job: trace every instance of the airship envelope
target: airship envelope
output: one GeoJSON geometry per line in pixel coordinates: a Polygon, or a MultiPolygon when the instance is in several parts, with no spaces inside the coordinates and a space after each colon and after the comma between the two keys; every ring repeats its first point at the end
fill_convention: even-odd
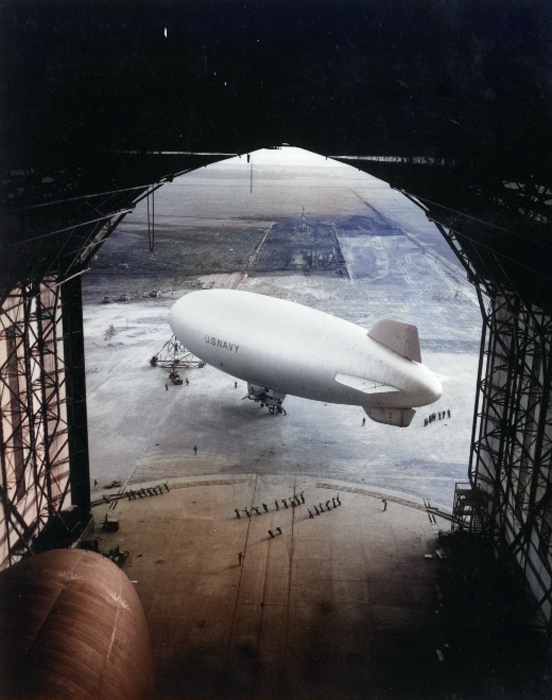
{"type": "Polygon", "coordinates": [[[282,412],[282,402],[287,394],[323,402],[362,406],[367,415],[374,421],[402,427],[410,425],[416,408],[436,402],[442,394],[442,388],[437,376],[422,364],[417,327],[392,320],[380,320],[369,330],[335,316],[292,302],[250,292],[220,289],[191,292],[179,299],[170,310],[169,323],[176,338],[201,360],[249,384],[247,397],[269,407],[272,412],[282,412]]]}

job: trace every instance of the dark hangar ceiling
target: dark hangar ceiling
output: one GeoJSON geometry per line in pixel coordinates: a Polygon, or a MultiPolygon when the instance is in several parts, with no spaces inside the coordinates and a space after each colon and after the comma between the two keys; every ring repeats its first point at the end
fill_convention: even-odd
{"type": "Polygon", "coordinates": [[[149,184],[233,154],[287,142],[327,156],[391,156],[446,159],[447,169],[436,176],[434,168],[406,169],[399,164],[349,161],[447,210],[467,207],[476,217],[500,217],[504,239],[497,235],[492,246],[537,247],[538,264],[551,252],[548,233],[552,142],[552,7],[547,1],[511,0],[211,0],[79,0],[78,4],[57,0],[5,0],[0,6],[0,55],[2,78],[0,133],[0,168],[3,174],[2,265],[0,272],[11,283],[41,272],[49,255],[62,270],[85,265],[100,241],[95,236],[100,218],[128,210],[149,184]],[[540,215],[535,219],[495,194],[507,182],[518,182],[524,191],[540,192],[540,215]],[[35,252],[32,266],[18,250],[32,239],[35,252]],[[66,252],[83,244],[87,254],[66,257],[66,252]],[[519,240],[520,228],[528,225],[532,236],[519,240]],[[475,198],[475,187],[487,194],[475,198]]]}
{"type": "Polygon", "coordinates": [[[4,117],[2,121],[4,159],[36,163],[37,156],[65,158],[112,148],[211,151],[243,151],[286,141],[325,154],[432,155],[494,159],[516,167],[550,154],[551,60],[552,12],[549,3],[506,0],[461,1],[449,0],[79,0],[78,4],[55,0],[4,0],[1,10],[4,117]]]}

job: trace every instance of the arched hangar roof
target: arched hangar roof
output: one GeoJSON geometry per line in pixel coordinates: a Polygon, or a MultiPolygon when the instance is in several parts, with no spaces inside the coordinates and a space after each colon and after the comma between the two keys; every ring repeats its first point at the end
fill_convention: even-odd
{"type": "MultiPolygon", "coordinates": [[[[425,0],[262,0],[144,0],[132,3],[114,0],[85,0],[69,4],[60,0],[6,0],[0,8],[2,104],[0,164],[3,186],[2,250],[4,290],[12,283],[34,279],[50,265],[69,275],[83,267],[110,229],[153,183],[227,156],[286,142],[329,156],[337,156],[441,207],[441,214],[462,210],[474,220],[489,218],[484,232],[475,228],[471,234],[489,237],[488,224],[496,224],[491,247],[506,248],[540,277],[547,236],[552,130],[550,125],[552,86],[552,8],[543,0],[488,0],[483,3],[429,2],[425,0]],[[373,157],[396,157],[421,166],[416,169],[377,164],[373,157]],[[445,169],[428,168],[431,158],[447,165],[445,169]],[[539,214],[525,204],[538,199],[539,214]]],[[[522,278],[504,269],[504,276],[523,286],[522,278]]],[[[544,285],[534,301],[544,304],[544,285]]],[[[506,265],[504,255],[494,273],[506,265]]]]}

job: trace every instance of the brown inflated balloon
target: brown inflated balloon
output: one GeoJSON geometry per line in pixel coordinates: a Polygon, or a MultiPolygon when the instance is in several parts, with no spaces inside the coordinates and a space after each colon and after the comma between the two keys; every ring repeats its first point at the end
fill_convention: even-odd
{"type": "Polygon", "coordinates": [[[0,573],[0,697],[5,698],[34,698],[43,700],[67,698],[90,698],[139,700],[150,696],[153,690],[153,659],[148,627],[140,600],[131,582],[115,564],[97,553],[77,549],[53,550],[25,560],[0,573]]]}

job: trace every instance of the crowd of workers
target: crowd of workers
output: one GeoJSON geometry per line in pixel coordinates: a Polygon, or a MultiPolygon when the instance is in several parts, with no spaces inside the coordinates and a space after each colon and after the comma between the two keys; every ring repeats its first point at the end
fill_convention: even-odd
{"type": "Polygon", "coordinates": [[[432,413],[431,415],[424,419],[424,427],[426,427],[437,420],[451,419],[451,413],[450,408],[446,410],[440,411],[437,413],[432,413]]]}

